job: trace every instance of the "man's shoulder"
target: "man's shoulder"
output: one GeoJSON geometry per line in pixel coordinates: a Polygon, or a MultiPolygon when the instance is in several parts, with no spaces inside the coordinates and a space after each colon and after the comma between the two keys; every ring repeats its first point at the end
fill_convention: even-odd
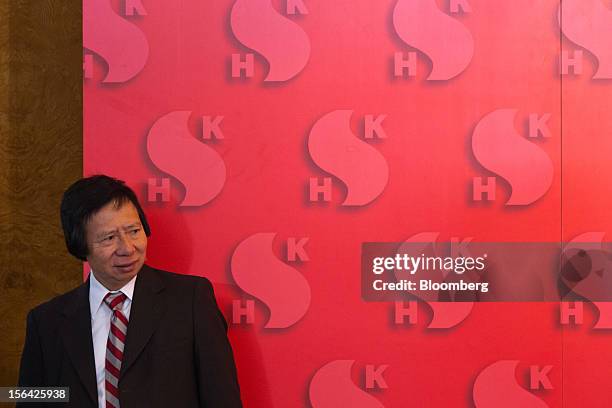
{"type": "Polygon", "coordinates": [[[187,286],[189,287],[200,286],[213,288],[210,280],[205,277],[192,275],[187,275],[164,270],[152,267],[150,265],[146,265],[151,273],[156,276],[165,284],[172,286],[187,286]]]}
{"type": "Polygon", "coordinates": [[[159,283],[166,289],[167,296],[185,299],[183,300],[191,299],[195,302],[200,300],[204,304],[216,305],[216,299],[214,289],[209,279],[200,276],[180,274],[147,266],[148,271],[142,271],[149,275],[148,282],[149,286],[154,279],[158,282],[154,285],[160,288],[159,283]],[[152,275],[153,279],[150,278],[152,275]]]}

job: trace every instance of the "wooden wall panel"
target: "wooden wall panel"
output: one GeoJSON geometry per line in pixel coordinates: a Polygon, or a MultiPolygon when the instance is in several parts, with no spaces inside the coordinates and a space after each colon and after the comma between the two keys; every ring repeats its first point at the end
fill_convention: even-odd
{"type": "Polygon", "coordinates": [[[14,385],[17,379],[19,362],[25,331],[25,318],[28,310],[40,303],[81,283],[81,263],[69,256],[65,248],[59,217],[59,204],[63,190],[82,175],[82,4],[75,1],[14,1],[0,3],[0,237],[0,372],[0,385],[14,385]]]}

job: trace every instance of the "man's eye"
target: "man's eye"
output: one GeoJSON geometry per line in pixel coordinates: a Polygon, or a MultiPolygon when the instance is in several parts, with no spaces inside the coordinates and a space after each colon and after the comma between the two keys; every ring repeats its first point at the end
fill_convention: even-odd
{"type": "Polygon", "coordinates": [[[131,230],[130,232],[132,235],[136,235],[140,230],[141,229],[133,229],[135,230],[131,230]]]}
{"type": "Polygon", "coordinates": [[[103,240],[104,242],[108,242],[113,240],[114,238],[114,236],[110,235],[112,236],[105,237],[103,240]]]}

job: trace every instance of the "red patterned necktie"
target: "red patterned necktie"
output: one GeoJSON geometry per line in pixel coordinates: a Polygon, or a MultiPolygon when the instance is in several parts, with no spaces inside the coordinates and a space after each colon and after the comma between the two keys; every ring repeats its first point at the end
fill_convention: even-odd
{"type": "Polygon", "coordinates": [[[128,320],[121,311],[121,307],[127,296],[121,292],[109,293],[105,296],[104,301],[112,311],[112,315],[110,325],[110,329],[107,342],[105,365],[106,408],[120,408],[118,385],[119,377],[123,356],[124,346],[127,332],[128,320]]]}

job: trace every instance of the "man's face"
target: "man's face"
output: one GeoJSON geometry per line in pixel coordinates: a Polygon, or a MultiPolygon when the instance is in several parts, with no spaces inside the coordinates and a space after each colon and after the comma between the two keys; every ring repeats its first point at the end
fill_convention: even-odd
{"type": "Polygon", "coordinates": [[[110,290],[117,290],[124,286],[138,273],[144,262],[146,257],[147,239],[136,209],[132,203],[128,201],[119,208],[115,208],[115,202],[109,203],[92,216],[86,227],[86,232],[88,251],[87,259],[94,273],[97,280],[110,290]]]}

